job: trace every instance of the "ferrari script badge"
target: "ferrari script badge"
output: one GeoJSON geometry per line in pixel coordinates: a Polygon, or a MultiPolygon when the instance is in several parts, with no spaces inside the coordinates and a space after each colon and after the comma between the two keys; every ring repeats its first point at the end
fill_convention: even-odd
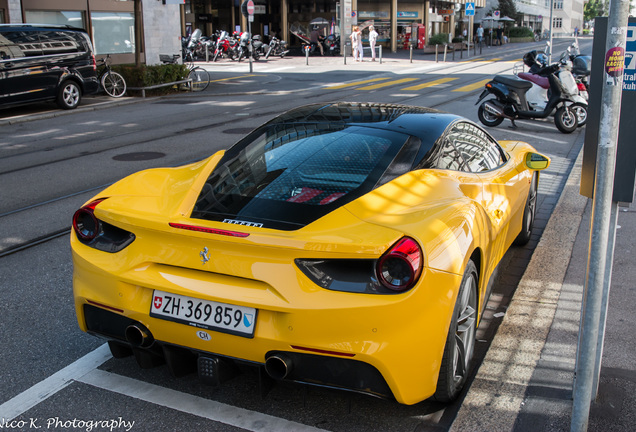
{"type": "Polygon", "coordinates": [[[204,247],[204,248],[199,254],[201,258],[202,264],[206,264],[210,259],[209,253],[209,249],[206,247],[204,247]]]}

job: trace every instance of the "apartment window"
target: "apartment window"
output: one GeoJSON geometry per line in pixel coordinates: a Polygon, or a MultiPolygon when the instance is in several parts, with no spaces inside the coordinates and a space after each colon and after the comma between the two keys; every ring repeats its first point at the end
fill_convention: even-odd
{"type": "Polygon", "coordinates": [[[553,28],[562,28],[562,18],[553,18],[553,28]]]}
{"type": "Polygon", "coordinates": [[[554,10],[563,10],[563,0],[555,0],[554,3],[554,10]]]}

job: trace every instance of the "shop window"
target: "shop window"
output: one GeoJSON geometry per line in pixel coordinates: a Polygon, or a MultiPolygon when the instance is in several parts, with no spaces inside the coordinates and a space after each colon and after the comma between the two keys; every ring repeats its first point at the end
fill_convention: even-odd
{"type": "Polygon", "coordinates": [[[80,11],[47,11],[27,10],[25,13],[26,22],[31,23],[51,24],[60,25],[69,25],[75,27],[86,29],[86,26],[83,17],[83,13],[80,11]]]}
{"type": "Polygon", "coordinates": [[[92,31],[95,45],[96,54],[134,53],[134,16],[132,12],[91,12],[92,31]]]}

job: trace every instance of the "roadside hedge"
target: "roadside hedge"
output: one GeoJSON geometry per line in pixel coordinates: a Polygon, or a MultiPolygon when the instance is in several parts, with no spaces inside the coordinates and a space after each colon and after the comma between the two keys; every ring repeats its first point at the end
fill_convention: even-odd
{"type": "MultiPolygon", "coordinates": [[[[146,87],[155,85],[183,80],[187,75],[189,71],[187,66],[180,64],[142,65],[138,67],[134,65],[127,64],[123,65],[112,65],[111,69],[121,74],[124,78],[128,87],[146,87]]],[[[180,91],[174,86],[173,85],[145,91],[148,96],[174,93],[180,91]]],[[[142,92],[130,90],[126,94],[135,95],[142,92]]]]}
{"type": "Polygon", "coordinates": [[[429,38],[428,45],[443,45],[448,43],[449,39],[449,34],[447,33],[439,33],[434,35],[429,38]]]}
{"type": "Polygon", "coordinates": [[[533,38],[534,34],[533,30],[527,27],[511,27],[508,31],[507,29],[508,35],[511,38],[526,38],[528,37],[533,38]]]}

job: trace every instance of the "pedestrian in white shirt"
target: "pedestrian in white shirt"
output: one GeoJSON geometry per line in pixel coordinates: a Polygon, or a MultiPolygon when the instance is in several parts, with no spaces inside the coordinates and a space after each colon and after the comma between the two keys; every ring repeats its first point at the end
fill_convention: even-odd
{"type": "Polygon", "coordinates": [[[378,34],[375,30],[374,26],[372,24],[369,28],[369,42],[371,50],[372,61],[376,61],[376,54],[375,50],[378,34]]]}

